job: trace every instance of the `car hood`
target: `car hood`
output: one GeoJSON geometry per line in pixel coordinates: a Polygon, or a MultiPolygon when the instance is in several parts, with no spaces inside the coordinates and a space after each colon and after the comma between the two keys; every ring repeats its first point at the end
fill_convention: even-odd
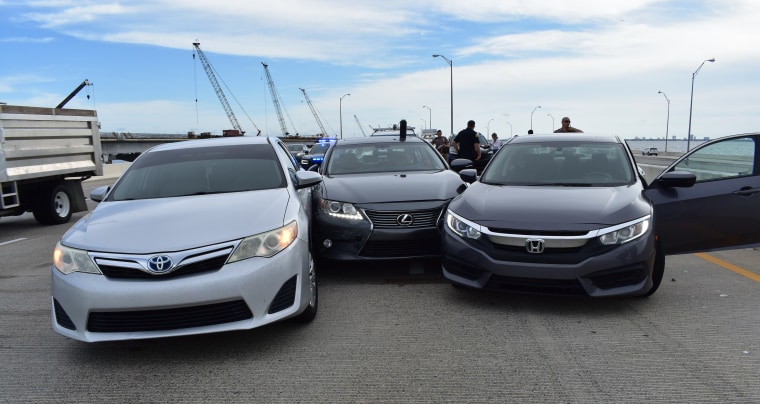
{"type": "Polygon", "coordinates": [[[469,187],[466,192],[450,204],[450,209],[455,213],[467,219],[492,228],[550,230],[590,230],[605,226],[614,225],[633,220],[651,213],[651,205],[643,196],[641,187],[637,184],[629,186],[609,187],[582,187],[500,186],[494,186],[476,182],[469,187]]]}
{"type": "Polygon", "coordinates": [[[446,201],[461,193],[465,188],[464,184],[456,173],[450,170],[437,171],[385,173],[354,174],[324,177],[321,185],[322,197],[327,199],[360,204],[402,201],[429,201],[433,200],[446,201]]]}
{"type": "Polygon", "coordinates": [[[76,223],[63,237],[62,242],[67,246],[94,251],[141,254],[163,251],[176,251],[238,239],[282,226],[289,198],[287,190],[283,189],[139,200],[102,202],[89,214],[76,223]]]}

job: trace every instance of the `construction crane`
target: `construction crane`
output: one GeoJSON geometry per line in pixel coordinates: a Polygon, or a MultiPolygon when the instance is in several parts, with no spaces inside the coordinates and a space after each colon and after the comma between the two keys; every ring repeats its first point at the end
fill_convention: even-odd
{"type": "Polygon", "coordinates": [[[364,129],[363,128],[361,123],[356,115],[354,115],[355,120],[361,131],[363,135],[364,136],[366,137],[367,135],[364,129]]]}
{"type": "Polygon", "coordinates": [[[301,88],[300,88],[309,107],[312,112],[317,123],[321,131],[321,135],[323,136],[327,136],[327,133],[318,115],[318,113],[307,94],[305,89],[301,88]]]}
{"type": "MultiPolygon", "coordinates": [[[[268,65],[261,61],[266,75],[269,88],[278,117],[279,122],[283,136],[287,136],[289,135],[282,111],[280,103],[280,97],[276,89],[272,78],[268,68],[268,65]]],[[[285,113],[287,114],[292,126],[295,131],[295,126],[286,109],[285,108],[285,113]]]]}
{"type": "Polygon", "coordinates": [[[199,46],[200,42],[194,42],[193,44],[196,50],[202,65],[230,121],[234,129],[238,131],[241,136],[245,133],[242,129],[222,90],[222,89],[217,80],[216,76],[210,63],[202,51],[199,46]]]}
{"type": "MultiPolygon", "coordinates": [[[[61,109],[75,96],[86,86],[92,86],[93,84],[91,83],[86,79],[76,88],[62,101],[56,106],[56,109],[61,109]]],[[[90,95],[88,93],[87,97],[88,101],[90,99],[90,95]]]]}

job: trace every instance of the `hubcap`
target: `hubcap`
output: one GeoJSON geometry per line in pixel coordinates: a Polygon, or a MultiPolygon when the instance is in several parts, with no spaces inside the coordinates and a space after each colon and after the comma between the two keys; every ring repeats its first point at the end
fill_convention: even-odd
{"type": "Polygon", "coordinates": [[[71,207],[70,202],[68,195],[64,192],[58,192],[55,196],[54,201],[55,211],[58,216],[63,217],[67,216],[69,212],[71,207]]]}

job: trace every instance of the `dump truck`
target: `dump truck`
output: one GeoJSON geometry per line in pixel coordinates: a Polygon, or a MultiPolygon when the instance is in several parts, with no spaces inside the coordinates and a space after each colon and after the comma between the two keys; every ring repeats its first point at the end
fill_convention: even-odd
{"type": "Polygon", "coordinates": [[[73,213],[88,210],[81,183],[86,179],[103,174],[99,128],[97,113],[93,110],[21,106],[0,103],[0,217],[16,215],[32,212],[38,223],[46,225],[62,224],[69,221],[73,213]]]}

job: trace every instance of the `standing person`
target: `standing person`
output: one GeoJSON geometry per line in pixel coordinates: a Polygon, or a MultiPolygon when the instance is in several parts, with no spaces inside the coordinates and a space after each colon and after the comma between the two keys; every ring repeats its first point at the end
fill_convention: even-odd
{"type": "Polygon", "coordinates": [[[554,133],[577,132],[583,133],[583,131],[574,127],[570,126],[571,121],[569,117],[563,117],[561,121],[562,123],[562,127],[554,131],[554,133]]]}
{"type": "Polygon", "coordinates": [[[436,136],[432,142],[437,151],[443,156],[444,160],[448,162],[449,154],[449,142],[448,138],[442,136],[442,131],[437,129],[436,136]]]}
{"type": "Polygon", "coordinates": [[[491,144],[491,149],[494,154],[496,153],[501,146],[501,141],[498,137],[497,132],[496,134],[495,132],[491,134],[492,139],[491,144]]]}
{"type": "Polygon", "coordinates": [[[473,160],[479,160],[481,157],[481,152],[479,140],[477,132],[474,131],[475,124],[475,120],[469,120],[467,124],[467,128],[459,132],[453,140],[453,146],[458,154],[458,158],[463,158],[473,160]]]}

